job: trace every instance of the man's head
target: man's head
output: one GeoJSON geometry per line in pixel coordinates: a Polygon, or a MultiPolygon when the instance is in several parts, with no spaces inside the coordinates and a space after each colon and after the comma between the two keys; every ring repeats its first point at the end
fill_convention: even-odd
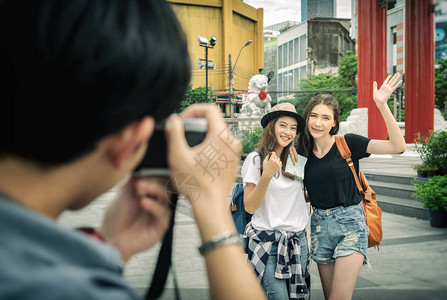
{"type": "Polygon", "coordinates": [[[161,119],[172,113],[184,94],[190,78],[190,61],[184,34],[172,10],[164,0],[74,0],[70,1],[54,0],[0,0],[0,71],[7,80],[0,81],[0,89],[2,93],[2,105],[0,111],[0,155],[13,154],[36,162],[42,165],[56,165],[70,161],[94,149],[100,139],[121,129],[127,125],[148,115],[161,119]]]}

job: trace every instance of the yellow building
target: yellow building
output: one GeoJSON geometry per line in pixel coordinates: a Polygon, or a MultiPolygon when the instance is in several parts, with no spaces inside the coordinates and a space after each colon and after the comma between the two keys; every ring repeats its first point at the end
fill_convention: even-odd
{"type": "Polygon", "coordinates": [[[205,48],[198,45],[198,34],[209,39],[214,35],[218,40],[213,48],[208,50],[208,59],[216,64],[216,70],[208,70],[208,84],[215,91],[229,89],[229,54],[231,54],[231,63],[233,67],[239,53],[241,53],[235,69],[233,81],[233,90],[247,91],[249,78],[258,73],[264,68],[263,25],[263,9],[257,9],[238,0],[169,0],[182,25],[188,40],[188,44],[192,65],[192,84],[194,88],[206,85],[205,68],[199,69],[197,62],[200,59],[205,59],[205,48]],[[252,43],[239,52],[248,40],[252,40],[252,43]]]}

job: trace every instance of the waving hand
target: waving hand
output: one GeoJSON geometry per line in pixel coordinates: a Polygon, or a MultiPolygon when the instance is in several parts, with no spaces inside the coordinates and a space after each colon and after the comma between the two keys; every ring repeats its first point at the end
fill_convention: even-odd
{"type": "Polygon", "coordinates": [[[391,95],[397,88],[402,82],[402,80],[399,80],[401,76],[400,73],[396,73],[392,78],[390,74],[388,77],[387,77],[380,88],[381,89],[377,89],[377,83],[375,80],[373,83],[373,98],[377,105],[384,104],[386,104],[388,99],[391,95]]]}

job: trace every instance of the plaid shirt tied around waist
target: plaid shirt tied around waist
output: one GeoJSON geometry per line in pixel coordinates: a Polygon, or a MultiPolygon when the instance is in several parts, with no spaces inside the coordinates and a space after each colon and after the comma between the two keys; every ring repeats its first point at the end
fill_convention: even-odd
{"type": "Polygon", "coordinates": [[[300,255],[300,245],[298,237],[306,234],[305,230],[298,232],[290,232],[281,230],[258,230],[254,228],[250,222],[246,227],[244,234],[249,238],[248,251],[248,257],[250,264],[253,268],[260,283],[263,277],[270,251],[273,243],[278,242],[277,264],[275,273],[275,277],[279,279],[289,279],[289,299],[310,299],[310,274],[307,266],[305,274],[303,276],[300,255]]]}

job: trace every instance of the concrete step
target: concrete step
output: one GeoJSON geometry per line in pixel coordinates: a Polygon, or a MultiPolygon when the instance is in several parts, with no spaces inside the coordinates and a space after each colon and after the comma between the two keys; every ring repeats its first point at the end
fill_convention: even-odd
{"type": "Polygon", "coordinates": [[[415,183],[424,183],[428,181],[428,178],[420,178],[410,175],[387,175],[375,173],[365,173],[366,176],[370,185],[377,195],[378,204],[383,211],[399,215],[421,219],[428,220],[428,214],[422,203],[418,202],[416,198],[413,196],[415,183]]]}
{"type": "Polygon", "coordinates": [[[427,182],[429,178],[418,178],[414,176],[410,175],[392,175],[386,174],[370,173],[364,172],[365,175],[368,181],[384,182],[391,183],[410,185],[414,185],[414,183],[421,182],[427,182]]]}
{"type": "Polygon", "coordinates": [[[428,220],[428,213],[427,211],[420,202],[414,200],[408,199],[397,198],[388,196],[381,195],[377,195],[377,200],[378,204],[382,211],[399,215],[421,219],[428,220]]]}
{"type": "Polygon", "coordinates": [[[375,181],[368,181],[371,188],[375,191],[377,195],[382,195],[387,196],[404,199],[411,199],[415,200],[412,195],[414,192],[414,186],[412,185],[394,183],[375,181]]]}

